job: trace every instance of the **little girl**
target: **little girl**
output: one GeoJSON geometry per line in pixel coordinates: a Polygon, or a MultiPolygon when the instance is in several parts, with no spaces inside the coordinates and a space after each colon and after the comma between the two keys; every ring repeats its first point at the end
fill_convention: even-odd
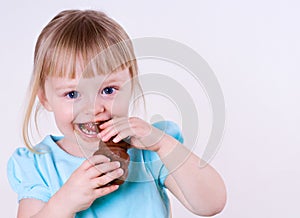
{"type": "Polygon", "coordinates": [[[196,214],[205,216],[214,215],[223,209],[226,199],[226,193],[224,184],[218,173],[208,164],[203,168],[199,167],[200,159],[181,144],[183,140],[177,126],[171,122],[162,122],[150,124],[137,117],[128,117],[129,103],[135,90],[140,87],[137,77],[137,65],[132,45],[128,36],[121,26],[101,12],[89,10],[66,10],[54,17],[42,31],[36,43],[34,58],[34,68],[30,86],[30,94],[23,126],[23,136],[26,147],[17,149],[8,162],[8,179],[13,189],[17,192],[19,202],[18,217],[53,217],[57,218],[82,217],[121,218],[119,217],[138,218],[171,217],[167,188],[187,209],[196,214]],[[121,185],[105,185],[124,174],[119,161],[112,161],[104,155],[92,155],[97,149],[99,140],[106,142],[111,139],[116,143],[129,137],[131,147],[128,151],[130,158],[128,179],[121,185]],[[56,124],[63,136],[50,135],[33,147],[28,134],[31,117],[36,116],[40,106],[53,113],[56,124]]]}

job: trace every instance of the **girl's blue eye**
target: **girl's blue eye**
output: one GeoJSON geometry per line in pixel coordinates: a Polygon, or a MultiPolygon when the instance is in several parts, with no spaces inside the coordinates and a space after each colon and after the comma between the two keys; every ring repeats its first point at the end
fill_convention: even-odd
{"type": "Polygon", "coordinates": [[[115,88],[111,87],[107,87],[102,90],[102,94],[109,95],[113,94],[115,90],[115,88]]]}
{"type": "Polygon", "coordinates": [[[79,93],[76,91],[70,91],[72,92],[67,93],[67,97],[69,97],[71,99],[75,99],[79,97],[79,93]]]}

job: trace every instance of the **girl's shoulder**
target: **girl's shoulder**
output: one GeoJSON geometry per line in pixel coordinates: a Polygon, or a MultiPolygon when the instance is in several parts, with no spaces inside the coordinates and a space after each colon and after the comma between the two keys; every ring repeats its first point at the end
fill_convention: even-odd
{"type": "Polygon", "coordinates": [[[177,124],[175,122],[171,121],[159,121],[152,124],[152,125],[157,128],[169,135],[173,137],[179,141],[181,143],[183,143],[183,138],[181,130],[177,124]]]}
{"type": "Polygon", "coordinates": [[[28,160],[26,159],[33,160],[37,160],[53,153],[53,149],[55,150],[57,146],[57,145],[55,142],[59,137],[49,135],[45,137],[41,142],[34,146],[30,149],[26,147],[18,147],[13,153],[10,159],[20,159],[21,163],[24,161],[28,160]]]}
{"type": "Polygon", "coordinates": [[[33,150],[26,147],[20,147],[16,149],[9,159],[7,165],[7,177],[10,184],[12,188],[18,195],[18,199],[20,200],[23,198],[36,198],[46,202],[49,198],[49,191],[44,183],[46,183],[43,177],[45,167],[48,162],[44,160],[51,158],[51,141],[52,140],[51,136],[47,136],[43,141],[32,148],[33,150]]]}
{"type": "Polygon", "coordinates": [[[33,147],[33,151],[25,147],[17,148],[9,159],[7,165],[7,178],[12,188],[18,195],[18,199],[20,200],[24,198],[35,198],[44,201],[48,201],[50,197],[60,186],[60,182],[69,176],[77,166],[81,164],[82,158],[72,156],[61,149],[56,143],[61,137],[57,137],[49,135],[45,137],[42,141],[33,147]]]}
{"type": "Polygon", "coordinates": [[[8,168],[8,173],[10,174],[14,171],[22,171],[23,173],[29,171],[29,169],[37,171],[40,171],[46,168],[49,168],[49,165],[53,165],[58,162],[60,162],[64,160],[68,160],[73,163],[81,163],[83,160],[83,158],[73,156],[69,154],[60,148],[55,142],[59,140],[63,137],[61,136],[57,136],[47,135],[41,142],[34,146],[30,149],[26,147],[20,147],[15,150],[9,159],[7,164],[8,168]]]}

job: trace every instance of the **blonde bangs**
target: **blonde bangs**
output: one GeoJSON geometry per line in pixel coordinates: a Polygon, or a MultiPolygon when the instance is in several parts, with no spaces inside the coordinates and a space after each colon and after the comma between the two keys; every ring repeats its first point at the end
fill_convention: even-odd
{"type": "Polygon", "coordinates": [[[99,16],[94,16],[93,12],[86,11],[88,16],[79,15],[71,20],[68,25],[62,23],[56,26],[55,30],[40,42],[38,52],[35,56],[35,65],[40,76],[42,84],[47,76],[74,78],[77,76],[90,77],[101,74],[105,74],[129,68],[132,77],[136,75],[136,62],[132,44],[128,36],[122,28],[122,27],[99,11],[102,16],[99,21],[99,16]],[[98,22],[102,22],[100,26],[98,22]],[[38,65],[42,63],[42,67],[38,65]]]}
{"type": "MultiPolygon", "coordinates": [[[[98,44],[94,43],[89,45],[84,48],[79,48],[74,46],[70,46],[58,45],[53,49],[53,53],[49,50],[47,55],[51,56],[51,61],[45,61],[42,77],[45,78],[48,76],[74,78],[79,75],[86,77],[92,77],[96,75],[112,73],[113,72],[127,68],[132,69],[135,65],[135,58],[131,44],[128,46],[129,41],[125,42],[118,42],[117,44],[113,44],[106,48],[100,48],[101,42],[98,44]]],[[[131,76],[136,75],[133,72],[131,76]]],[[[50,60],[47,57],[46,60],[50,60]]]]}
{"type": "Polygon", "coordinates": [[[91,77],[99,75],[107,74],[111,73],[128,68],[132,78],[137,74],[136,70],[136,62],[131,43],[130,41],[123,41],[116,44],[109,45],[111,46],[105,48],[91,59],[84,63],[84,70],[82,76],[85,77],[91,77]]]}

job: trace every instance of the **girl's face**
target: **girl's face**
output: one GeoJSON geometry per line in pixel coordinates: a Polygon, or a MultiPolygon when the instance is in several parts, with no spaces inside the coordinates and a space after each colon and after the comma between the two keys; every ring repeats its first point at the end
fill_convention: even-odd
{"type": "Polygon", "coordinates": [[[89,146],[98,145],[97,130],[96,123],[110,119],[113,117],[127,116],[131,94],[131,78],[128,68],[106,75],[97,75],[96,77],[88,78],[79,78],[74,79],[55,77],[48,77],[45,82],[44,91],[40,91],[39,98],[44,107],[49,111],[53,112],[55,118],[56,124],[58,128],[64,136],[64,143],[69,143],[68,146],[79,143],[83,146],[89,146]]]}

